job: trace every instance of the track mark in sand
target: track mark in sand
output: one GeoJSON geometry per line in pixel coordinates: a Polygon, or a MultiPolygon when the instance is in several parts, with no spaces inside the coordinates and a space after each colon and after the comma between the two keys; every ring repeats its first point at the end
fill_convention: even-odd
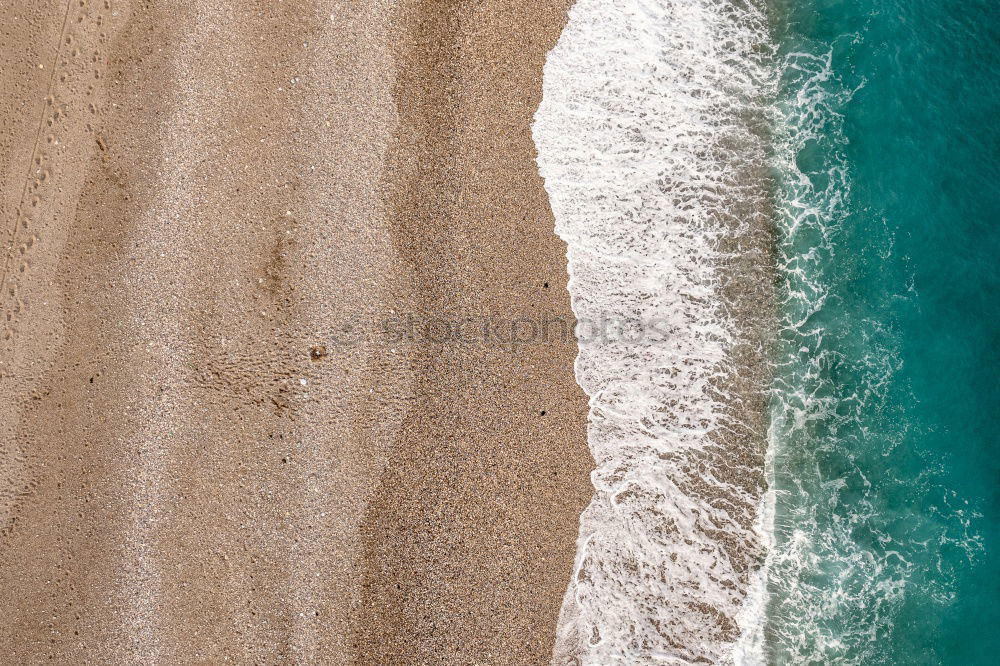
{"type": "MultiPolygon", "coordinates": [[[[29,162],[21,194],[15,212],[13,226],[9,235],[9,246],[4,261],[4,266],[0,281],[0,302],[6,301],[5,292],[12,259],[16,250],[19,230],[23,224],[23,210],[30,183],[32,179],[32,170],[35,166],[48,109],[52,103],[52,93],[63,45],[66,41],[66,34],[69,23],[69,18],[74,0],[67,0],[64,16],[57,42],[48,82],[46,89],[35,138],[29,158],[29,162]]],[[[48,172],[43,171],[43,175],[48,172]]]]}

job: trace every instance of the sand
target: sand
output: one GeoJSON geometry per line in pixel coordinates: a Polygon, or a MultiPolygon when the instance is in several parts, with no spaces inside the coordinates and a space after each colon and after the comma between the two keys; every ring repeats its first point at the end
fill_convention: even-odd
{"type": "Polygon", "coordinates": [[[12,663],[361,663],[524,664],[549,662],[560,603],[572,570],[579,513],[590,498],[585,401],[571,374],[576,342],[551,323],[547,342],[529,321],[570,322],[564,253],[536,167],[529,126],[541,95],[541,67],[565,20],[566,2],[190,1],[17,0],[0,6],[2,211],[10,248],[4,263],[0,354],[0,652],[12,663]]]}

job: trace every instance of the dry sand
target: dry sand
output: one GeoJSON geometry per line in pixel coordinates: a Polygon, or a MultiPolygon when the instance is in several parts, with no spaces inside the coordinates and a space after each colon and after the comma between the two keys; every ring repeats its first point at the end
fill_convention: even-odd
{"type": "Polygon", "coordinates": [[[568,0],[452,2],[313,0],[16,0],[0,5],[2,214],[11,245],[3,270],[0,381],[0,652],[5,663],[122,664],[366,663],[547,664],[562,596],[571,573],[579,513],[589,499],[586,403],[572,376],[575,342],[551,325],[549,343],[509,344],[481,340],[484,320],[508,339],[515,318],[569,319],[565,258],[535,165],[529,125],[541,95],[541,67],[564,22],[568,0]],[[463,340],[443,339],[440,321],[467,322],[463,340]],[[415,339],[398,336],[413,320],[415,339]]]}

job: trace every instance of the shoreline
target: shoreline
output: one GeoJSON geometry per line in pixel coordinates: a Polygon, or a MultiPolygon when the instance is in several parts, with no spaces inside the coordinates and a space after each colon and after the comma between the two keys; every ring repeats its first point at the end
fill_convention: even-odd
{"type": "Polygon", "coordinates": [[[671,1],[654,9],[628,3],[613,7],[594,0],[578,0],[559,45],[546,64],[545,96],[534,131],[559,233],[568,242],[573,308],[579,319],[667,320],[671,336],[662,340],[608,340],[580,350],[576,376],[590,397],[588,439],[598,466],[593,476],[597,494],[582,518],[574,575],[561,613],[554,664],[671,660],[727,664],[757,648],[747,636],[759,630],[746,605],[759,602],[766,535],[760,532],[766,494],[766,426],[769,373],[766,344],[776,324],[773,289],[773,236],[758,84],[766,83],[767,24],[761,4],[689,3],[682,12],[671,1]]]}
{"type": "MultiPolygon", "coordinates": [[[[579,514],[590,492],[587,477],[591,463],[583,430],[586,402],[571,373],[576,345],[436,344],[428,340],[411,347],[410,363],[419,367],[415,398],[391,456],[399,463],[386,468],[366,519],[365,615],[357,630],[358,649],[381,663],[400,663],[400,653],[422,663],[453,654],[454,663],[549,663],[561,594],[571,573],[572,551],[579,514]]],[[[543,311],[571,317],[565,285],[565,246],[552,232],[551,215],[535,164],[529,123],[541,95],[541,66],[564,21],[564,3],[526,7],[514,2],[486,2],[473,9],[432,5],[403,4],[400,33],[404,35],[395,99],[399,100],[400,125],[389,160],[394,242],[410,271],[399,282],[420,286],[407,295],[412,311],[440,317],[511,321],[543,311]]]]}

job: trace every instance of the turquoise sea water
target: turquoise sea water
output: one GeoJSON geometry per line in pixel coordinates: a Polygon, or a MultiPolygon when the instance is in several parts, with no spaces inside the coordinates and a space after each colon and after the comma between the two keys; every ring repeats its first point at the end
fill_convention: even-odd
{"type": "Polygon", "coordinates": [[[994,0],[785,0],[771,5],[783,71],[774,120],[783,326],[776,354],[777,369],[772,404],[775,546],[770,557],[767,645],[771,662],[785,664],[1000,664],[1000,314],[1000,4],[994,0]]]}

